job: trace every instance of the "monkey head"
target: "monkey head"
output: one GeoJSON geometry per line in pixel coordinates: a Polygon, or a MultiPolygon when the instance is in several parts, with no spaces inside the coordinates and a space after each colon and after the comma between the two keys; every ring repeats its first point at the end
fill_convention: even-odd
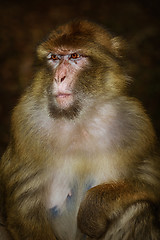
{"type": "MultiPolygon", "coordinates": [[[[38,76],[37,79],[43,83],[38,85],[43,87],[37,91],[38,94],[47,96],[50,115],[58,117],[67,117],[72,118],[81,112],[85,105],[91,102],[98,101],[105,98],[110,98],[116,95],[121,94],[124,89],[127,77],[124,73],[119,61],[121,57],[120,52],[121,47],[120,46],[122,42],[116,37],[112,37],[111,34],[101,27],[85,20],[78,20],[59,27],[50,34],[46,41],[45,41],[38,47],[37,52],[38,60],[40,67],[37,72],[38,76]]],[[[37,89],[37,82],[35,76],[35,92],[37,89]]]]}

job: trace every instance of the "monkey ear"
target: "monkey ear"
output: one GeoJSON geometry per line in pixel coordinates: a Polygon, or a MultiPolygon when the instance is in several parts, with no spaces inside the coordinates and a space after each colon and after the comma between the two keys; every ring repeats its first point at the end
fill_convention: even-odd
{"type": "Polygon", "coordinates": [[[120,37],[115,37],[111,39],[112,47],[114,54],[118,57],[123,57],[124,54],[126,50],[126,45],[127,45],[125,41],[125,40],[120,37]]]}

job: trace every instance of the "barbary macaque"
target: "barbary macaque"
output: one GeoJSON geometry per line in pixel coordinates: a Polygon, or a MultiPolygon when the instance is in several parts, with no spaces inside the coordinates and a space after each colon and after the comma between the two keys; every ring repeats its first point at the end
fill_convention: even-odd
{"type": "Polygon", "coordinates": [[[160,186],[160,159],[157,152],[157,139],[151,123],[141,104],[134,98],[128,96],[126,87],[129,80],[123,64],[121,48],[123,44],[119,37],[114,37],[102,27],[86,20],[77,20],[56,28],[37,49],[37,55],[35,59],[37,66],[33,81],[21,98],[14,110],[12,118],[10,143],[0,162],[0,170],[1,206],[5,225],[14,240],[87,240],[91,239],[112,240],[160,240],[159,216],[160,186]]]}

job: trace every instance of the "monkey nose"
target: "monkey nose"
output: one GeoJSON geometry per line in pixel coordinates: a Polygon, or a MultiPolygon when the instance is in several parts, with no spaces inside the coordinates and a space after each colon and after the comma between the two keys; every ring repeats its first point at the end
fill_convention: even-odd
{"type": "Polygon", "coordinates": [[[66,76],[64,76],[61,78],[61,82],[63,82],[66,76]]]}
{"type": "Polygon", "coordinates": [[[58,83],[60,83],[64,81],[66,77],[67,76],[62,76],[64,77],[59,77],[55,78],[55,81],[58,83]]]}

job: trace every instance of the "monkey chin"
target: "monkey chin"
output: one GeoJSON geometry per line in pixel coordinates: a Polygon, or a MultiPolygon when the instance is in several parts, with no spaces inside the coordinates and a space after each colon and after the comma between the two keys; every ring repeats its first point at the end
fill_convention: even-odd
{"type": "Polygon", "coordinates": [[[73,105],[74,100],[73,99],[73,95],[71,94],[58,94],[56,97],[56,102],[59,108],[63,109],[67,109],[72,105],[73,105]]]}

